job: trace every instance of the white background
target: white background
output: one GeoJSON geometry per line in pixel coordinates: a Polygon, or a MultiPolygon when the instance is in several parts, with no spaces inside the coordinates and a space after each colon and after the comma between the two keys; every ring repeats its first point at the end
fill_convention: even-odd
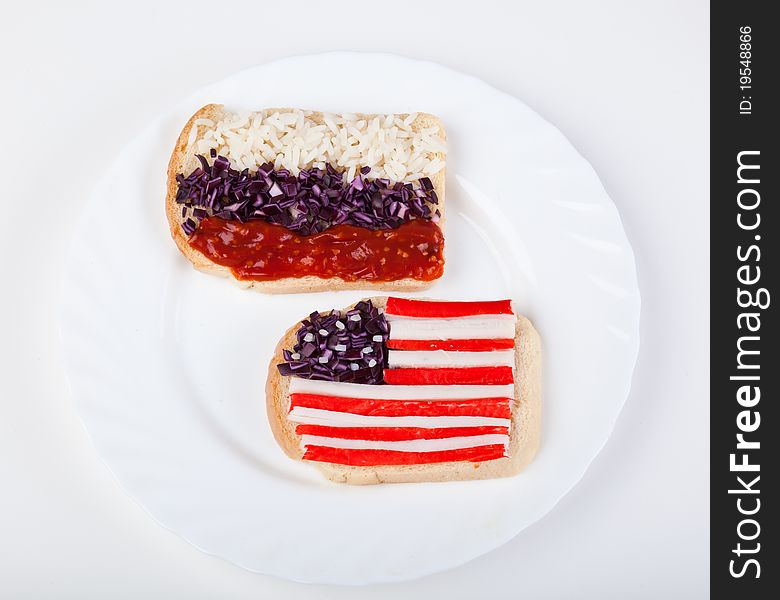
{"type": "MultiPolygon", "coordinates": [[[[709,8],[705,1],[411,2],[236,2],[191,0],[176,6],[158,2],[97,3],[3,3],[0,23],[2,203],[0,237],[0,598],[376,598],[487,597],[488,593],[529,598],[705,598],[708,591],[708,386],[709,8]],[[201,553],[158,526],[121,490],[94,453],[74,409],[59,360],[57,308],[64,260],[74,222],[97,179],[124,145],[152,118],[192,91],[237,70],[280,57],[338,49],[384,51],[433,60],[478,77],[518,97],[561,129],[596,169],[619,210],[636,254],[642,298],[642,343],[632,391],[613,436],[579,485],[547,516],[505,546],[463,567],[413,582],[360,589],[298,585],[250,573],[201,553]]],[[[121,225],[121,206],[106,208],[106,226],[121,225]]]]}

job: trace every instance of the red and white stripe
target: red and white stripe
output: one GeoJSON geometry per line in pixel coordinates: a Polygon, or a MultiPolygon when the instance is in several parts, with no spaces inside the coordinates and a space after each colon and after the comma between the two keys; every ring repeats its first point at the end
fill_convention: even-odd
{"type": "Polygon", "coordinates": [[[456,461],[483,461],[505,457],[509,441],[512,400],[515,396],[514,379],[515,318],[509,301],[475,302],[437,302],[389,298],[385,312],[390,328],[388,367],[384,371],[385,385],[352,384],[291,378],[289,419],[294,422],[305,449],[304,459],[351,465],[416,464],[456,461]]]}

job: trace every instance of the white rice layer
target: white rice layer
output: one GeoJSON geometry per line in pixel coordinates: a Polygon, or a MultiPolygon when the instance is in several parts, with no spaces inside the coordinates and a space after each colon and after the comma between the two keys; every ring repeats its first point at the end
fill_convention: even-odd
{"type": "Polygon", "coordinates": [[[398,115],[382,115],[367,119],[350,114],[324,114],[321,123],[312,118],[312,111],[294,110],[290,112],[265,111],[233,113],[229,111],[218,123],[208,119],[197,119],[188,139],[188,149],[193,147],[196,153],[208,156],[212,149],[229,159],[234,168],[256,170],[260,165],[271,162],[275,169],[287,168],[296,176],[301,169],[314,167],[323,168],[328,163],[345,172],[345,181],[351,181],[363,166],[372,167],[367,178],[386,178],[392,181],[411,182],[423,177],[430,177],[445,167],[445,162],[435,153],[446,153],[446,146],[440,128],[436,125],[413,131],[411,125],[418,116],[414,113],[402,118],[398,115]]]}

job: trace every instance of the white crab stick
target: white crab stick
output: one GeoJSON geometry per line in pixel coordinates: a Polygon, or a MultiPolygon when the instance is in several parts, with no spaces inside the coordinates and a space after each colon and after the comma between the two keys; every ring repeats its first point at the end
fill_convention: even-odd
{"type": "Polygon", "coordinates": [[[498,366],[514,366],[515,361],[514,350],[503,350],[483,352],[451,351],[438,350],[426,351],[400,351],[390,350],[388,354],[389,368],[432,368],[498,366]]]}
{"type": "Polygon", "coordinates": [[[375,385],[312,380],[291,376],[289,394],[312,394],[326,396],[372,400],[458,400],[489,398],[515,398],[514,384],[502,385],[375,385]]]}
{"type": "Polygon", "coordinates": [[[515,329],[517,318],[513,315],[486,315],[451,318],[420,318],[398,317],[387,315],[387,319],[390,324],[392,338],[404,340],[437,340],[460,339],[510,339],[515,337],[515,329]]]}

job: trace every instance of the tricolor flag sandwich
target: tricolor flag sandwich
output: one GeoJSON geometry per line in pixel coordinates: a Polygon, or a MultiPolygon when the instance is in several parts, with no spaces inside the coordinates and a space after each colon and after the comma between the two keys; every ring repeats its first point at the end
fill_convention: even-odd
{"type": "Polygon", "coordinates": [[[478,302],[452,302],[379,297],[363,300],[347,309],[313,314],[289,329],[279,343],[269,368],[266,390],[268,419],[277,442],[290,457],[311,463],[332,481],[354,484],[482,479],[514,475],[532,460],[538,447],[541,404],[541,357],[539,336],[527,318],[515,314],[509,300],[478,302]]]}
{"type": "Polygon", "coordinates": [[[227,111],[222,105],[210,104],[197,111],[182,129],[168,166],[166,212],[172,237],[182,254],[199,270],[227,277],[245,287],[271,293],[356,289],[415,290],[427,288],[444,273],[444,236],[445,130],[439,118],[429,114],[335,114],[288,108],[239,113],[227,111]]]}

